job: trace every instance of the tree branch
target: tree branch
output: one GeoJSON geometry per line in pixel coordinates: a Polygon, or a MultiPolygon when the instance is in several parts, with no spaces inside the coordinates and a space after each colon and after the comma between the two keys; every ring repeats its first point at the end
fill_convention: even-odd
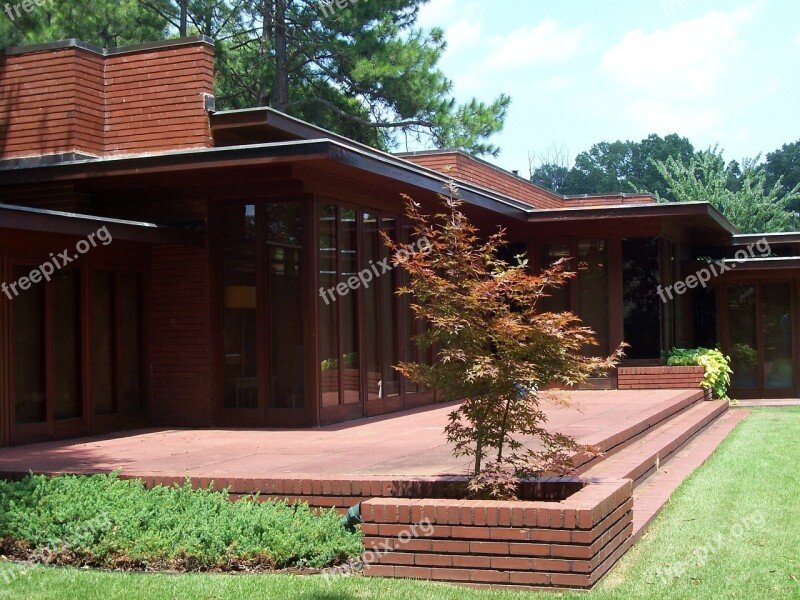
{"type": "Polygon", "coordinates": [[[341,117],[360,124],[366,127],[377,128],[403,128],[415,126],[425,127],[429,128],[433,127],[433,123],[429,121],[419,119],[415,119],[391,122],[374,122],[368,121],[350,114],[328,101],[320,98],[309,98],[290,103],[286,106],[289,108],[310,104],[320,104],[326,107],[341,117]]]}

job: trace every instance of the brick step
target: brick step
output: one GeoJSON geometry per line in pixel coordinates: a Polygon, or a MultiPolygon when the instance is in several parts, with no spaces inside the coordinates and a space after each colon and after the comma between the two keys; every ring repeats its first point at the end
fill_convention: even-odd
{"type": "Polygon", "coordinates": [[[667,401],[656,411],[649,414],[638,416],[634,413],[624,416],[632,423],[604,440],[592,444],[601,450],[602,456],[589,458],[578,456],[574,458],[577,473],[583,475],[592,469],[630,446],[639,442],[646,436],[663,424],[680,415],[689,408],[706,403],[704,390],[687,390],[686,394],[676,400],[667,401]]]}
{"type": "Polygon", "coordinates": [[[610,457],[606,457],[601,461],[582,473],[583,477],[603,477],[617,479],[629,478],[633,480],[635,485],[641,484],[648,475],[656,471],[658,467],[668,461],[672,455],[696,435],[728,410],[728,402],[722,400],[697,403],[663,421],[644,435],[610,457]]]}
{"type": "Polygon", "coordinates": [[[749,410],[733,409],[724,413],[674,454],[668,464],[649,477],[634,490],[633,525],[632,541],[638,540],[672,494],[687,477],[702,465],[739,422],[749,414],[749,410]]]}

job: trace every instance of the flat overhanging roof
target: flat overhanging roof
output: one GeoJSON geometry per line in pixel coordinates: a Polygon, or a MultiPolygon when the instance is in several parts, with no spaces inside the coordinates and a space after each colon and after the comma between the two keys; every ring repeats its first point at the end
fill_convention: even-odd
{"type": "Polygon", "coordinates": [[[796,256],[794,257],[759,257],[747,258],[740,260],[735,258],[721,260],[725,265],[729,265],[738,271],[751,271],[795,269],[800,269],[800,257],[796,256]]]}
{"type": "Polygon", "coordinates": [[[731,235],[739,234],[738,229],[727,220],[714,206],[707,202],[667,202],[663,203],[650,203],[602,206],[578,207],[559,209],[536,210],[529,213],[527,221],[531,223],[583,221],[588,220],[606,220],[640,218],[673,218],[702,220],[713,224],[731,235]]]}
{"type": "MultiPolygon", "coordinates": [[[[398,181],[434,193],[443,193],[449,178],[444,174],[360,144],[325,138],[206,148],[77,160],[45,165],[20,161],[4,166],[0,164],[1,186],[28,183],[78,181],[119,176],[142,175],[175,172],[186,174],[196,171],[244,166],[273,165],[309,161],[327,161],[398,181]]],[[[716,209],[707,202],[625,204],[606,206],[570,207],[555,209],[538,209],[525,202],[468,182],[454,180],[460,191],[460,197],[467,203],[516,220],[530,223],[649,218],[689,218],[706,229],[710,227],[730,235],[738,234],[738,230],[716,209]]],[[[281,114],[280,119],[296,121],[299,127],[304,123],[281,114]]],[[[272,117],[274,111],[265,113],[272,117]]]]}
{"type": "MultiPolygon", "coordinates": [[[[179,171],[184,172],[240,166],[288,163],[302,161],[326,160],[400,181],[436,193],[444,193],[447,176],[384,153],[370,151],[328,139],[289,141],[252,145],[206,148],[83,160],[45,165],[28,165],[18,163],[0,171],[3,179],[0,185],[52,181],[78,181],[101,177],[110,177],[135,174],[140,175],[179,171]]],[[[525,220],[525,215],[534,208],[524,202],[459,181],[458,185],[462,199],[466,202],[518,220],[525,220]]]]}
{"type": "Polygon", "coordinates": [[[778,233],[737,234],[732,237],[732,245],[737,246],[745,246],[758,243],[760,241],[765,240],[771,244],[783,244],[800,243],[800,232],[781,232],[778,233]]]}
{"type": "Polygon", "coordinates": [[[105,226],[114,239],[151,244],[203,245],[203,233],[165,228],[152,223],[131,221],[74,213],[41,209],[4,204],[0,204],[0,229],[78,236],[85,237],[105,226]]]}

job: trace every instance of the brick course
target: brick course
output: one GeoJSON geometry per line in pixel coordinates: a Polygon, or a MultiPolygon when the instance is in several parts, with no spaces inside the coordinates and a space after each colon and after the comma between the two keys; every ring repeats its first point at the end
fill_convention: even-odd
{"type": "MultiPolygon", "coordinates": [[[[653,367],[619,367],[618,372],[618,390],[671,389],[691,389],[699,387],[704,378],[704,368],[700,366],[657,366],[653,367]]],[[[711,399],[710,391],[707,390],[706,399],[711,399]]]]}
{"type": "Polygon", "coordinates": [[[587,588],[592,586],[629,547],[632,530],[632,483],[629,479],[589,482],[579,491],[559,502],[530,501],[510,502],[468,500],[375,498],[362,502],[364,545],[371,554],[363,571],[366,576],[441,580],[450,582],[521,587],[547,587],[587,588]],[[414,529],[418,535],[409,537],[414,529]]]}
{"type": "Polygon", "coordinates": [[[213,45],[201,39],[138,47],[129,47],[110,51],[65,43],[37,46],[0,55],[0,129],[4,130],[0,159],[75,153],[94,156],[208,147],[213,145],[203,94],[213,94],[213,45]]]}

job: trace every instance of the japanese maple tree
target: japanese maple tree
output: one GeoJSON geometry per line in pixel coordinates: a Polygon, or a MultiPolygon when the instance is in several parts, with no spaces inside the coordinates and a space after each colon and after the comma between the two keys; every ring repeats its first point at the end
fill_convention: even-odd
{"type": "Polygon", "coordinates": [[[591,451],[569,436],[546,430],[546,415],[541,406],[541,388],[551,382],[573,385],[615,365],[623,349],[606,358],[584,356],[585,349],[596,344],[593,334],[574,314],[542,311],[540,304],[549,291],[563,285],[575,275],[567,271],[563,260],[538,275],[531,274],[524,256],[517,256],[511,265],[500,258],[499,251],[507,244],[504,229],[483,239],[461,210],[455,185],[450,183],[447,196],[442,196],[445,211],[431,216],[422,214],[420,206],[408,197],[406,213],[413,226],[413,239],[427,239],[427,252],[411,252],[411,246],[386,239],[394,254],[395,262],[408,273],[408,284],[397,292],[410,296],[413,315],[426,323],[425,331],[414,338],[422,349],[434,348],[433,364],[406,362],[395,367],[411,381],[434,388],[446,400],[462,400],[450,416],[445,432],[456,456],[473,457],[469,490],[475,497],[516,498],[521,478],[566,471],[572,466],[571,458],[576,452],[591,451]]]}

